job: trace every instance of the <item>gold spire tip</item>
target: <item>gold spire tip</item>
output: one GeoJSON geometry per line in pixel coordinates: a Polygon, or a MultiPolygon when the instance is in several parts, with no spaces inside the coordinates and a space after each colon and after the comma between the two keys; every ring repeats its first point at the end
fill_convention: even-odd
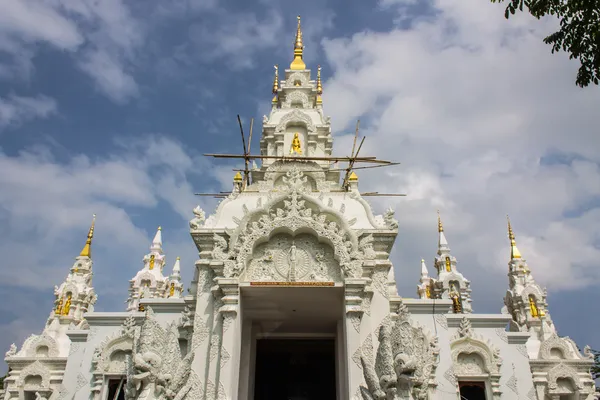
{"type": "Polygon", "coordinates": [[[80,253],[80,256],[87,257],[91,257],[91,245],[93,237],[95,224],[96,214],[93,214],[93,217],[91,225],[89,229],[85,245],[80,253]]]}
{"type": "Polygon", "coordinates": [[[272,92],[276,95],[278,91],[279,87],[278,67],[278,66],[279,65],[274,65],[275,74],[274,77],[272,92]]]}
{"type": "Polygon", "coordinates": [[[440,232],[440,233],[444,231],[443,227],[439,210],[437,210],[438,218],[438,232],[440,232]]]}
{"type": "Polygon", "coordinates": [[[302,35],[301,24],[301,17],[297,15],[297,28],[294,46],[294,59],[291,64],[290,67],[291,70],[305,70],[306,66],[302,59],[303,55],[303,48],[304,48],[302,35]]]}
{"type": "Polygon", "coordinates": [[[162,229],[162,228],[160,225],[158,228],[158,231],[161,231],[162,229]]]}
{"type": "Polygon", "coordinates": [[[241,182],[243,178],[242,177],[241,173],[239,171],[235,174],[234,178],[234,182],[241,182]]]}
{"type": "Polygon", "coordinates": [[[511,246],[511,259],[516,259],[521,258],[521,254],[516,245],[516,242],[514,232],[513,232],[509,216],[507,214],[508,233],[511,246]]]}
{"type": "Polygon", "coordinates": [[[176,260],[179,261],[180,259],[179,255],[178,257],[177,255],[176,260]]]}
{"type": "Polygon", "coordinates": [[[356,173],[353,170],[349,176],[348,180],[351,181],[358,181],[358,177],[356,173]]]}

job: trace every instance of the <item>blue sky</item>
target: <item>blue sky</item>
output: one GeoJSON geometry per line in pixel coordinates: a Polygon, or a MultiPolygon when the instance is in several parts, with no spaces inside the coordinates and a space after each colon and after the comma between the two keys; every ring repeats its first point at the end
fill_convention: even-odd
{"type": "Polygon", "coordinates": [[[382,0],[378,2],[309,1],[297,2],[186,0],[157,1],[5,0],[0,18],[0,212],[0,249],[3,255],[0,288],[0,348],[22,343],[29,334],[40,332],[53,303],[52,287],[62,281],[83,245],[92,214],[98,214],[93,250],[94,284],[99,295],[97,310],[125,310],[128,282],[139,269],[157,226],[162,225],[168,267],[181,255],[184,279],[189,283],[196,254],[186,226],[197,203],[210,213],[217,202],[193,196],[193,192],[229,190],[235,165],[203,158],[205,152],[240,152],[236,114],[259,121],[269,109],[273,64],[285,67],[291,60],[296,14],[302,14],[308,67],[323,66],[325,112],[332,117],[336,153],[346,153],[357,117],[367,138],[363,152],[402,162],[400,167],[360,173],[361,189],[409,193],[407,198],[377,199],[372,203],[377,213],[392,205],[401,224],[393,258],[401,296],[414,297],[422,257],[431,267],[436,248],[436,208],[441,210],[449,243],[464,275],[472,281],[475,312],[499,312],[507,285],[508,245],[504,215],[510,213],[520,249],[538,281],[549,289],[550,312],[562,334],[599,349],[599,319],[589,317],[590,304],[599,303],[600,169],[597,108],[600,98],[597,86],[581,90],[574,85],[577,64],[563,54],[553,54],[540,40],[557,25],[553,19],[537,21],[524,15],[505,22],[501,6],[478,0],[382,0]]]}

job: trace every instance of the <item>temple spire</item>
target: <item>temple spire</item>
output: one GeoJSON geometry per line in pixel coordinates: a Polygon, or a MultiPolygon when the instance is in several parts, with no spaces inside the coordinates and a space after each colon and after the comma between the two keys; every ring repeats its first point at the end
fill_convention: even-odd
{"type": "Polygon", "coordinates": [[[317,87],[316,85],[317,96],[316,101],[317,105],[323,104],[322,103],[322,98],[321,96],[323,92],[321,78],[321,67],[319,64],[317,71],[317,87]]]}
{"type": "Polygon", "coordinates": [[[278,64],[274,66],[275,72],[274,79],[273,83],[272,92],[274,96],[272,100],[272,103],[275,104],[277,103],[277,98],[279,87],[278,64]]]}
{"type": "Polygon", "coordinates": [[[301,18],[299,15],[296,20],[298,21],[294,47],[294,58],[290,66],[290,70],[305,70],[306,66],[303,60],[303,47],[304,49],[303,43],[301,27],[301,18]]]}
{"type": "Polygon", "coordinates": [[[443,227],[439,210],[437,211],[438,217],[438,232],[439,236],[438,243],[438,251],[444,250],[448,250],[449,252],[449,248],[447,240],[445,236],[443,227]]]}
{"type": "Polygon", "coordinates": [[[93,217],[91,225],[88,233],[86,242],[83,248],[80,253],[81,258],[82,257],[86,257],[91,258],[91,245],[93,237],[94,231],[95,222],[96,214],[93,214],[93,217]]]}
{"type": "Polygon", "coordinates": [[[150,248],[151,251],[155,251],[159,253],[160,254],[162,254],[163,250],[162,249],[162,228],[159,226],[156,233],[151,245],[150,248]]]}
{"type": "Polygon", "coordinates": [[[426,266],[425,261],[424,259],[421,259],[421,282],[423,282],[423,280],[429,277],[428,272],[428,270],[426,266]]]}
{"type": "Polygon", "coordinates": [[[508,231],[511,247],[511,260],[518,259],[522,258],[520,252],[517,248],[515,238],[508,215],[507,214],[508,231]]]}

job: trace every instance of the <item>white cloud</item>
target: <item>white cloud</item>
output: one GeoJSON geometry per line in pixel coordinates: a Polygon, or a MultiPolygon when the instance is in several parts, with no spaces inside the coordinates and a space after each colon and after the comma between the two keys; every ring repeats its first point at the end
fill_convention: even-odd
{"type": "Polygon", "coordinates": [[[41,95],[34,97],[27,97],[11,95],[6,98],[0,98],[0,130],[10,125],[17,125],[24,121],[35,118],[44,118],[57,112],[57,105],[55,100],[47,96],[41,95]]]}
{"type": "Polygon", "coordinates": [[[136,95],[138,90],[137,84],[130,71],[137,50],[143,42],[143,28],[122,0],[93,1],[89,0],[54,0],[50,1],[34,0],[19,1],[7,0],[3,5],[3,11],[0,15],[0,51],[8,56],[4,62],[0,63],[0,78],[28,78],[33,70],[32,59],[40,43],[49,44],[57,48],[69,51],[84,72],[90,76],[101,91],[116,102],[123,102],[136,95]]]}
{"type": "MultiPolygon", "coordinates": [[[[591,239],[599,234],[600,215],[595,208],[576,218],[564,217],[569,212],[598,201],[600,176],[598,151],[600,139],[595,128],[600,122],[596,109],[600,99],[598,88],[578,89],[574,83],[577,65],[561,53],[552,55],[541,39],[556,26],[553,19],[538,20],[522,15],[508,21],[504,20],[502,7],[477,0],[435,1],[431,19],[418,21],[409,29],[398,29],[385,33],[364,32],[347,39],[324,40],[323,46],[335,73],[324,85],[324,105],[337,131],[349,129],[359,117],[369,121],[364,152],[404,163],[393,170],[366,171],[359,174],[364,190],[408,192],[409,198],[395,201],[402,231],[411,232],[408,245],[399,240],[395,261],[402,293],[410,295],[417,279],[420,257],[431,258],[435,251],[435,209],[441,209],[451,246],[466,277],[482,269],[489,272],[495,279],[473,283],[474,293],[493,293],[499,304],[506,286],[496,284],[505,275],[508,252],[504,215],[510,212],[522,253],[528,259],[537,280],[553,289],[571,289],[600,283],[600,273],[594,266],[600,252],[591,239]],[[582,161],[559,164],[542,162],[558,152],[581,156],[582,161]]],[[[350,151],[351,137],[338,135],[336,152],[350,151]]],[[[387,200],[379,200],[375,203],[381,208],[387,200]]]]}

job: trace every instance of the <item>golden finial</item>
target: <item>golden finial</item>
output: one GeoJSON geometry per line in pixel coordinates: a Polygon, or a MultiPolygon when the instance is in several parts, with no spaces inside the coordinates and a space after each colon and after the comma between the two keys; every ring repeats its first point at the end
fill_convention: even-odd
{"type": "Polygon", "coordinates": [[[243,179],[241,174],[239,171],[235,174],[234,178],[234,182],[241,182],[243,179]]]}
{"type": "Polygon", "coordinates": [[[290,67],[291,70],[305,70],[306,66],[302,59],[303,55],[303,48],[304,48],[303,44],[301,26],[301,17],[297,16],[298,21],[294,47],[294,59],[291,64],[290,67]]]}
{"type": "Polygon", "coordinates": [[[158,231],[161,231],[162,229],[160,225],[158,228],[158,231]]]}
{"type": "Polygon", "coordinates": [[[278,67],[278,65],[274,65],[275,73],[273,84],[272,92],[274,95],[273,100],[272,98],[272,103],[277,103],[277,97],[279,86],[278,67]]]}
{"type": "Polygon", "coordinates": [[[521,258],[521,255],[516,245],[515,237],[512,229],[509,217],[507,214],[508,231],[511,247],[511,259],[517,259],[521,258]]]}
{"type": "Polygon", "coordinates": [[[356,173],[353,170],[349,176],[348,180],[351,181],[358,181],[358,177],[356,173]]]}
{"type": "Polygon", "coordinates": [[[440,233],[444,231],[443,227],[439,210],[437,210],[438,218],[438,232],[440,232],[440,233]]]}
{"type": "Polygon", "coordinates": [[[180,257],[178,256],[177,255],[176,260],[180,260],[180,257]]]}
{"type": "Polygon", "coordinates": [[[91,245],[94,232],[96,214],[93,214],[93,217],[91,225],[88,233],[86,242],[81,252],[80,251],[80,256],[85,257],[91,257],[91,245]]]}
{"type": "Polygon", "coordinates": [[[322,100],[321,96],[323,92],[321,78],[321,67],[319,64],[317,72],[317,86],[316,88],[317,92],[317,96],[316,103],[318,104],[322,104],[322,100]]]}

